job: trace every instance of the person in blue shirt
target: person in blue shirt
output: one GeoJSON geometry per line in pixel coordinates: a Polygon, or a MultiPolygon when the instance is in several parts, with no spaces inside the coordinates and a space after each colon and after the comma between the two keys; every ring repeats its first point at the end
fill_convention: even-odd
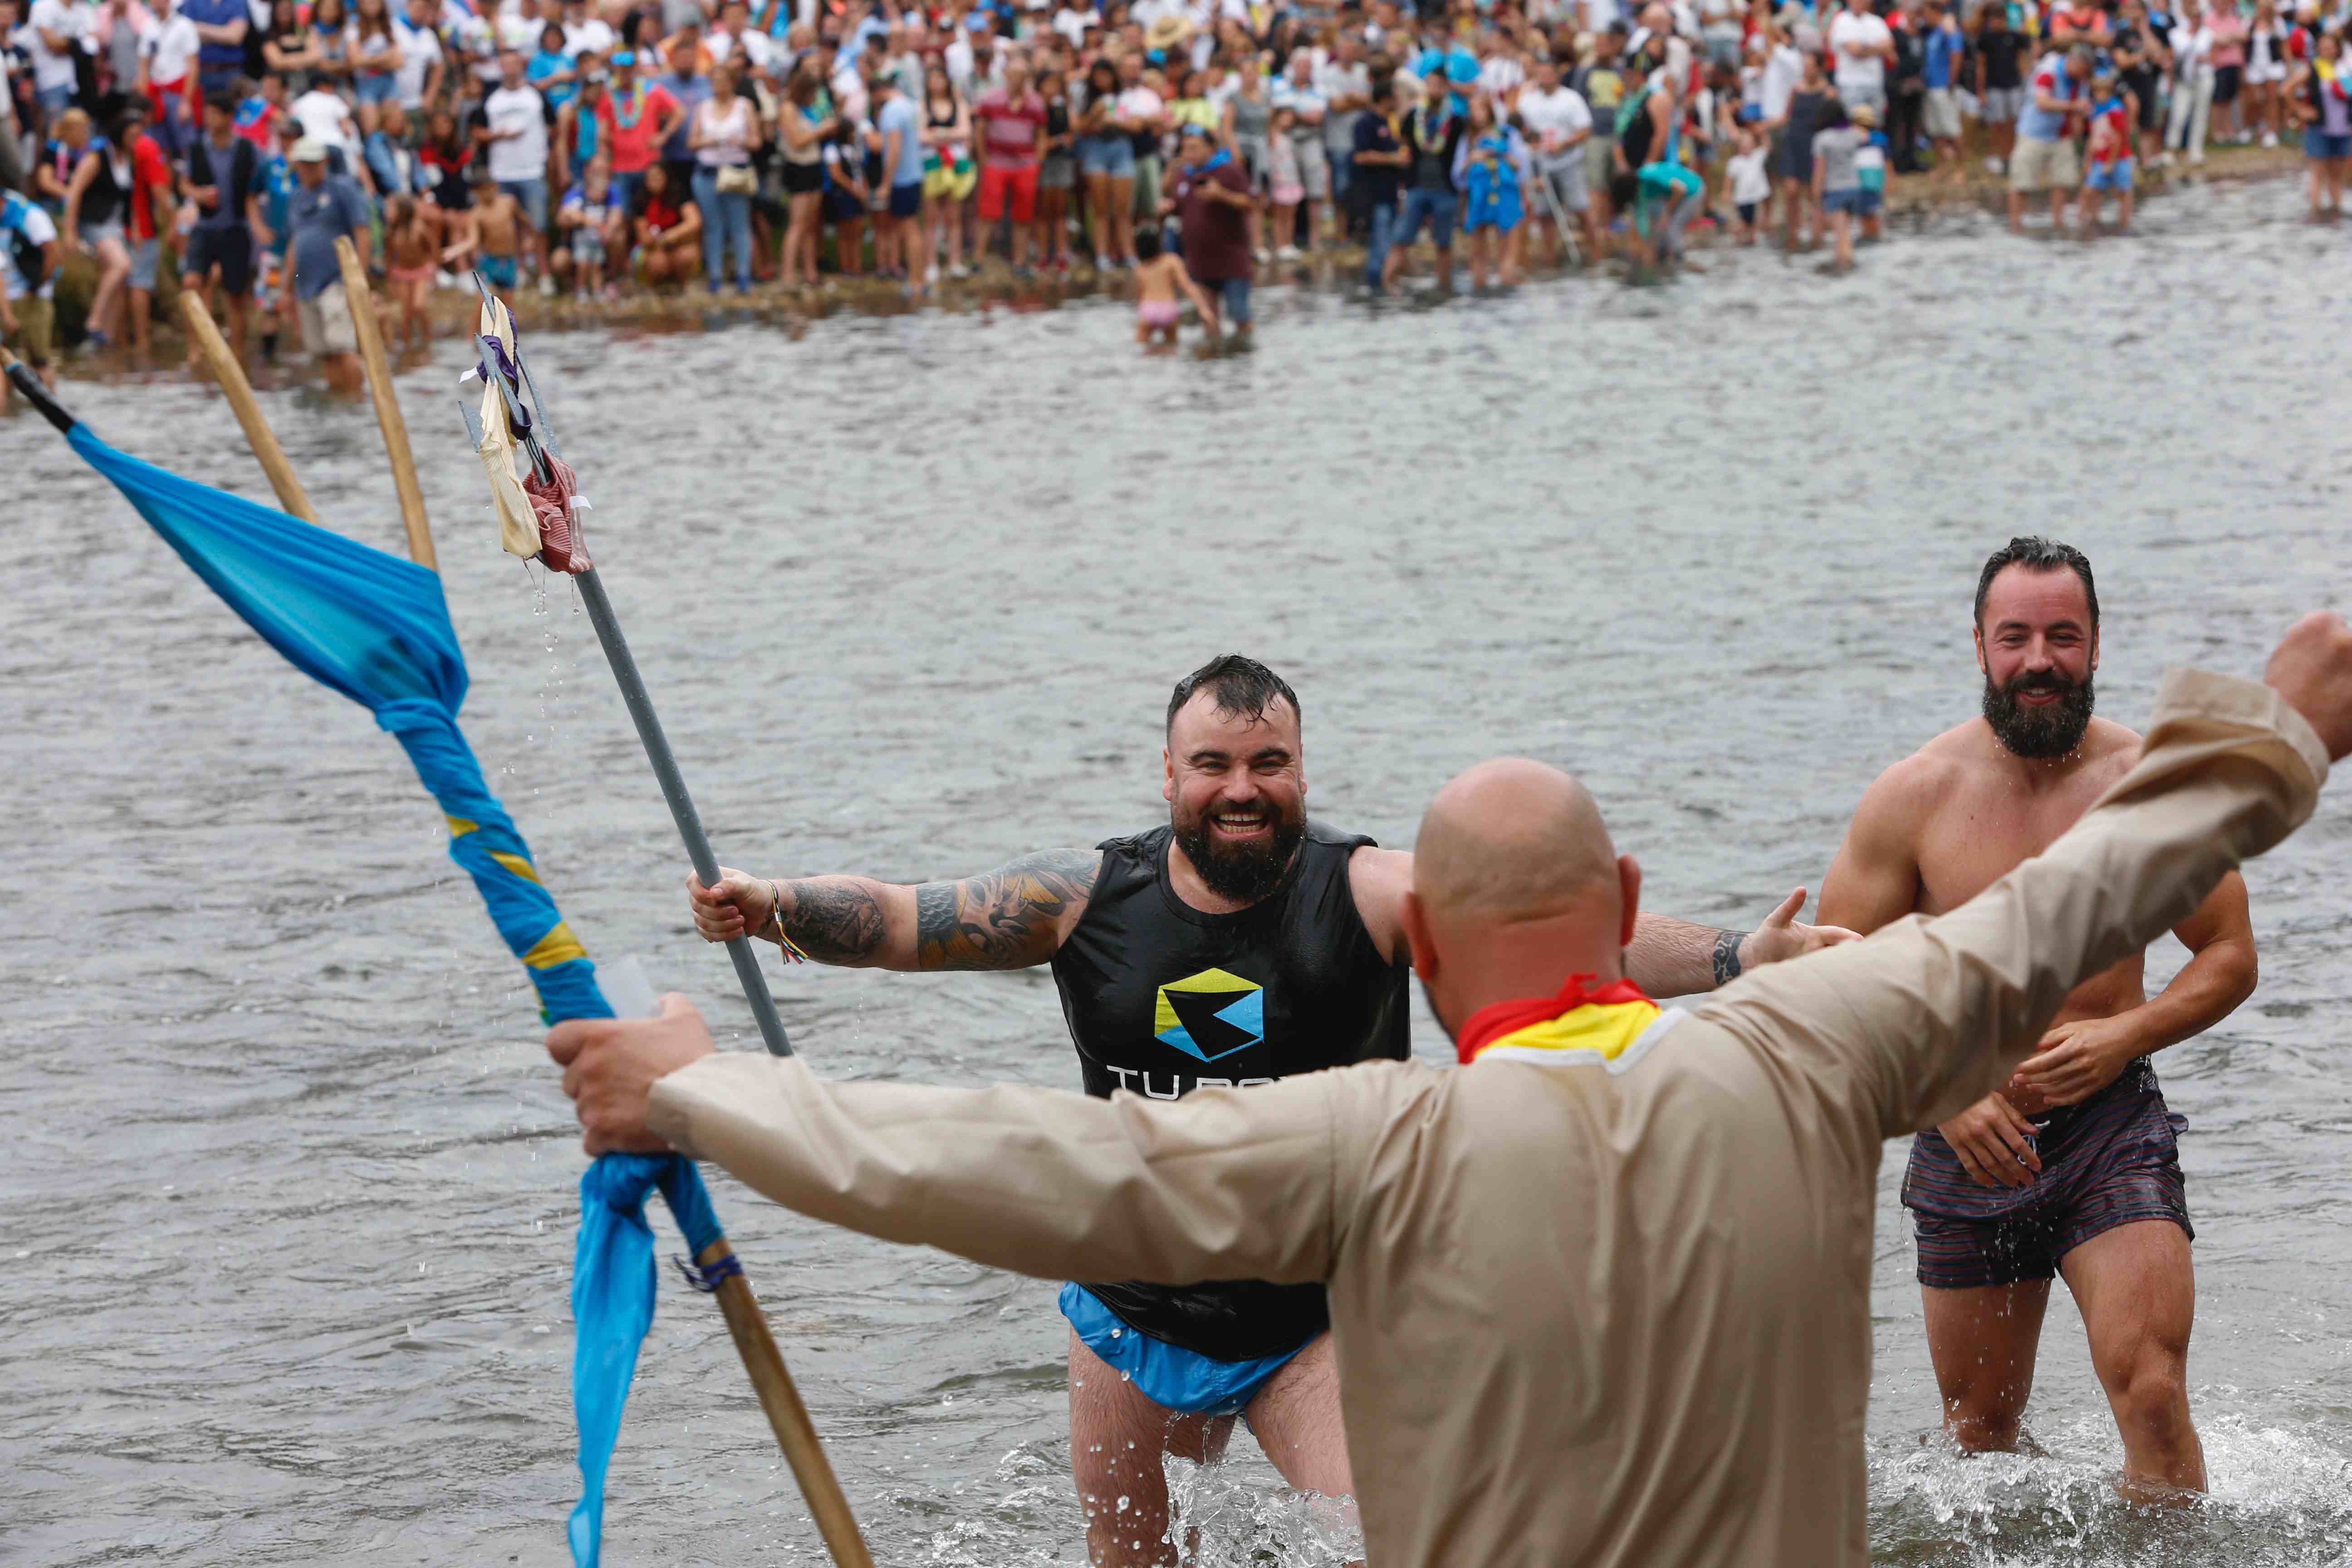
{"type": "Polygon", "coordinates": [[[541,92],[551,111],[559,111],[578,91],[578,78],[572,57],[566,51],[565,32],[561,23],[549,23],[542,30],[539,47],[526,65],[525,79],[541,92]]]}
{"type": "Polygon", "coordinates": [[[246,0],[180,0],[179,14],[194,25],[200,43],[198,61],[199,97],[208,97],[217,91],[233,91],[246,64],[246,43],[250,19],[246,0]]]}
{"type": "Polygon", "coordinates": [[[1926,86],[1922,130],[1933,145],[1937,180],[1958,184],[1965,181],[1960,143],[1963,123],[1957,92],[1965,41],[1958,16],[1939,0],[1927,0],[1924,11],[1922,48],[1926,86]]]}
{"type": "Polygon", "coordinates": [[[327,145],[307,137],[296,142],[289,155],[296,179],[287,214],[294,297],[306,349],[320,363],[331,388],[344,394],[357,393],[362,384],[356,337],[335,248],[337,238],[350,237],[363,268],[369,255],[372,226],[368,198],[350,177],[329,174],[327,145]]]}
{"type": "Polygon", "coordinates": [[[1464,224],[1474,289],[1485,288],[1490,262],[1495,264],[1502,287],[1510,288],[1517,282],[1517,237],[1523,219],[1521,177],[1512,137],[1505,131],[1490,131],[1472,143],[1465,174],[1464,224]]]}

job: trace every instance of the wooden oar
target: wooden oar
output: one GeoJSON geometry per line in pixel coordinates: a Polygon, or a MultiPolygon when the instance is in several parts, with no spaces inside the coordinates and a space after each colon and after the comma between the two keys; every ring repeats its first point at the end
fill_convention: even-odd
{"type": "Polygon", "coordinates": [[[320,523],[282,448],[263,415],[241,364],[221,334],[197,290],[183,290],[180,297],[185,321],[272,486],[283,511],[316,525],[320,523]]]}

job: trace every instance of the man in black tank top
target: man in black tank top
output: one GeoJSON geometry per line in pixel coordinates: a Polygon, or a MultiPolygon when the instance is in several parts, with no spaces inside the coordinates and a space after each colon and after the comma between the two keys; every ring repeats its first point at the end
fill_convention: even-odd
{"type": "MultiPolygon", "coordinates": [[[[1307,818],[1299,701],[1286,683],[1257,662],[1228,654],[1178,682],[1168,709],[1164,765],[1170,823],[1096,847],[1031,854],[980,877],[909,886],[838,876],[774,882],[727,868],[712,889],[689,880],[696,925],[709,941],[749,933],[782,941],[815,962],[908,970],[1007,969],[1050,963],[1088,1094],[1176,1099],[1204,1084],[1245,1086],[1370,1059],[1409,1056],[1409,955],[1401,923],[1412,858],[1307,818]]],[[[1290,1485],[1336,1500],[1353,1497],[1323,1289],[1242,1280],[1174,1288],[1127,1280],[1066,1284],[1060,1303],[1069,1322],[1073,1463],[1095,1564],[1157,1563],[1171,1560],[1163,1454],[1206,1461],[1220,1456],[1238,1414],[1290,1485]]],[[[1845,934],[1794,923],[1803,889],[1745,935],[1643,914],[1626,954],[1625,973],[1653,995],[1709,990],[1752,964],[1794,955],[1845,934]]]]}

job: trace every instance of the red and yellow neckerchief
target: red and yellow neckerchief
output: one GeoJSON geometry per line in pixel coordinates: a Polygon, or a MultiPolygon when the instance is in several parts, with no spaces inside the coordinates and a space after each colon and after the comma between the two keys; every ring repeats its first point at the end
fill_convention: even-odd
{"type": "Polygon", "coordinates": [[[1488,1050],[1507,1050],[1516,1057],[1523,1052],[1592,1052],[1604,1061],[1612,1061],[1631,1047],[1662,1016],[1658,1005],[1630,980],[1621,979],[1589,991],[1594,974],[1572,974],[1556,996],[1500,1002],[1480,1009],[1468,1019],[1456,1038],[1458,1060],[1466,1065],[1488,1050]]]}

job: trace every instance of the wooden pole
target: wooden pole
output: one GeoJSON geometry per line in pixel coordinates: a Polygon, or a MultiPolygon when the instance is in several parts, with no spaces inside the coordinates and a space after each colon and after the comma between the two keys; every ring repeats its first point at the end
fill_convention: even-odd
{"type": "Polygon", "coordinates": [[[366,271],[349,237],[338,237],[335,242],[348,306],[369,382],[373,403],[389,457],[412,559],[418,564],[437,572],[437,562],[404,421],[397,403],[366,271]]]}
{"type": "MultiPolygon", "coordinates": [[[[872,1568],[873,1563],[853,1514],[747,1279],[740,1271],[722,1279],[715,1294],[770,1424],[837,1568],[872,1568]]],[[[695,1261],[706,1270],[733,1256],[730,1244],[723,1237],[703,1249],[695,1261]]]]}
{"type": "Polygon", "coordinates": [[[243,370],[212,319],[198,290],[184,290],[179,297],[187,325],[224,391],[251,447],[272,485],[282,510],[317,525],[320,521],[259,406],[243,370]]]}

